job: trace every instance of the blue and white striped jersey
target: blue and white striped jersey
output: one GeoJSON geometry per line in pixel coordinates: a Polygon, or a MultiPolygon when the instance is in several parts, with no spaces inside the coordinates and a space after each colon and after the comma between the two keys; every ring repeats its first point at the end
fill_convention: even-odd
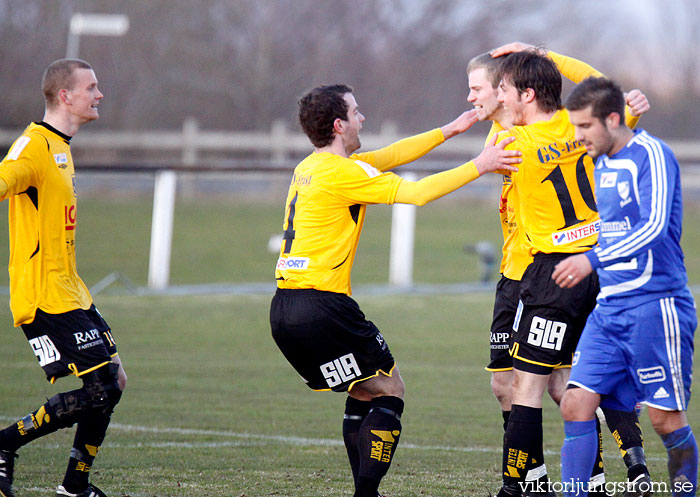
{"type": "Polygon", "coordinates": [[[665,143],[641,129],[636,129],[633,137],[622,150],[610,157],[604,155],[598,158],[594,172],[596,200],[601,220],[598,245],[586,254],[598,273],[601,289],[598,299],[599,305],[629,306],[666,296],[682,293],[689,295],[683,252],[680,245],[682,226],[682,200],[679,165],[673,153],[665,143]]]}

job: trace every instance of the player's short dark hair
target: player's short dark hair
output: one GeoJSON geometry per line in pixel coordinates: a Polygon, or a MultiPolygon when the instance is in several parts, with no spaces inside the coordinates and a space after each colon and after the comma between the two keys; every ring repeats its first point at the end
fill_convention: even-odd
{"type": "Polygon", "coordinates": [[[510,54],[495,58],[491,56],[489,52],[485,52],[472,58],[469,62],[466,69],[467,75],[474,70],[481,68],[485,69],[487,80],[491,83],[493,88],[497,88],[501,78],[501,74],[500,67],[504,60],[507,59],[510,54]]]}
{"type": "Polygon", "coordinates": [[[540,110],[546,112],[552,112],[562,108],[561,98],[562,84],[561,75],[554,62],[549,58],[534,51],[529,50],[513,53],[500,64],[501,78],[512,84],[520,94],[529,88],[534,89],[536,101],[540,110]]]}
{"type": "Polygon", "coordinates": [[[66,58],[57,60],[49,65],[44,72],[42,79],[42,89],[46,102],[48,108],[54,107],[58,102],[58,94],[61,89],[65,89],[72,90],[75,82],[74,71],[79,68],[92,70],[91,66],[83,60],[66,58]]]}
{"type": "Polygon", "coordinates": [[[304,132],[309,138],[315,147],[323,147],[329,145],[334,139],[334,123],[336,119],[347,120],[349,107],[344,99],[345,94],[353,92],[352,88],[344,84],[336,84],[316,87],[310,90],[298,100],[299,112],[299,122],[304,132]]]}
{"type": "Polygon", "coordinates": [[[582,110],[590,106],[592,116],[598,118],[601,122],[611,114],[616,112],[621,118],[621,122],[624,122],[625,108],[625,99],[622,90],[618,84],[608,78],[602,77],[589,77],[576,86],[569,95],[566,101],[566,108],[573,111],[582,110]]]}

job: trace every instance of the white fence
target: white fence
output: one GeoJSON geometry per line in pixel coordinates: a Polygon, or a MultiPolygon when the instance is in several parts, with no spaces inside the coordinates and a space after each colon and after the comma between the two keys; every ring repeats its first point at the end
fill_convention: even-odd
{"type": "MultiPolygon", "coordinates": [[[[179,153],[182,164],[188,166],[195,165],[203,153],[207,152],[263,154],[274,162],[282,162],[291,155],[308,152],[311,147],[307,138],[299,131],[291,131],[285,121],[274,121],[268,131],[237,131],[203,130],[195,118],[188,118],[183,123],[180,130],[150,130],[138,131],[112,130],[96,131],[86,127],[72,141],[73,150],[108,151],[167,151],[179,153]]],[[[463,135],[453,138],[435,150],[433,154],[468,157],[476,155],[483,147],[485,134],[468,132],[463,135]]],[[[362,133],[363,150],[371,150],[383,147],[405,136],[399,133],[395,123],[387,122],[382,124],[378,133],[362,133]]],[[[689,163],[700,163],[700,140],[668,140],[679,161],[689,163]]],[[[22,129],[0,129],[0,147],[8,147],[21,133],[22,129]]]]}
{"type": "MultiPolygon", "coordinates": [[[[82,130],[72,142],[73,153],[90,152],[92,157],[99,156],[101,151],[110,157],[110,165],[89,164],[91,171],[139,171],[150,170],[156,172],[149,266],[148,285],[154,289],[164,289],[169,285],[170,262],[174,208],[179,173],[215,171],[256,171],[289,169],[289,156],[305,154],[312,150],[308,140],[302,133],[290,131],[283,121],[275,121],[269,131],[222,131],[202,130],[195,119],[187,119],[180,130],[116,131],[100,131],[82,130]],[[180,156],[179,164],[174,165],[172,159],[148,164],[140,163],[115,166],[114,152],[174,152],[180,156]],[[226,154],[266,156],[265,166],[259,161],[224,167],[216,165],[217,159],[211,157],[212,153],[224,154],[221,160],[225,161],[226,154]]],[[[398,287],[411,287],[412,275],[413,259],[415,215],[415,206],[398,204],[393,206],[389,284],[398,287]]],[[[484,135],[468,133],[447,141],[430,155],[467,160],[477,155],[483,147],[484,135]]],[[[393,123],[384,123],[377,134],[362,133],[363,151],[384,147],[402,137],[393,123]]],[[[681,162],[700,164],[700,141],[668,141],[681,162]]],[[[20,134],[21,130],[0,129],[0,147],[8,147],[20,134]]],[[[700,189],[700,176],[697,172],[684,180],[684,185],[700,189]]],[[[415,173],[410,169],[402,175],[415,180],[415,173]]],[[[425,170],[435,170],[435,164],[428,169],[429,162],[423,162],[425,170]]],[[[79,169],[86,165],[79,163],[75,166],[79,169]]],[[[442,161],[437,167],[445,167],[442,161]]],[[[459,163],[454,159],[452,165],[459,163]]]]}

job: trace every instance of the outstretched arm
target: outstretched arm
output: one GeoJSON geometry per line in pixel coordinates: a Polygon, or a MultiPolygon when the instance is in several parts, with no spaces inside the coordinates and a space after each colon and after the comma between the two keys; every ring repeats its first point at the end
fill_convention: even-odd
{"type": "Polygon", "coordinates": [[[356,154],[350,157],[370,164],[381,171],[386,171],[411,162],[423,156],[441,144],[446,140],[466,131],[477,121],[476,111],[472,109],[464,112],[453,121],[439,128],[403,139],[379,150],[356,154]]]}
{"type": "Polygon", "coordinates": [[[505,147],[513,141],[513,137],[507,138],[495,145],[496,138],[495,134],[491,141],[477,157],[471,161],[452,169],[428,176],[416,182],[406,181],[401,182],[396,194],[395,203],[402,203],[422,205],[441,197],[467,184],[485,173],[500,170],[517,171],[517,167],[512,165],[521,162],[519,150],[505,150],[505,147]]]}
{"type": "Polygon", "coordinates": [[[544,48],[521,42],[513,42],[501,46],[491,51],[492,57],[497,57],[512,53],[527,51],[534,51],[543,56],[548,56],[556,65],[561,74],[575,83],[578,83],[588,77],[603,77],[604,75],[588,64],[579,60],[548,50],[544,48]]]}

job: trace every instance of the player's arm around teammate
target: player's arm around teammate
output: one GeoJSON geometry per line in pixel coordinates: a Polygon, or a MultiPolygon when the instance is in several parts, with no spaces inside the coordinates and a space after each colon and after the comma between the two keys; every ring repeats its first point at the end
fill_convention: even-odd
{"type": "Polygon", "coordinates": [[[287,196],[283,238],[276,270],[277,290],[270,307],[271,333],[281,352],[312,390],[329,390],[347,393],[343,425],[343,436],[355,486],[354,497],[377,497],[379,483],[389,468],[400,437],[405,387],[386,340],[374,324],[368,321],[351,295],[350,275],[368,204],[404,202],[420,205],[446,194],[487,172],[500,169],[513,170],[520,161],[518,152],[504,150],[504,146],[491,144],[473,161],[415,182],[405,180],[387,170],[422,155],[448,138],[466,130],[475,120],[469,111],[448,125],[396,143],[378,151],[354,154],[360,148],[360,129],[365,118],[359,110],[351,88],[344,84],[313,88],[299,100],[299,122],[315,148],[295,169],[287,196]]]}

